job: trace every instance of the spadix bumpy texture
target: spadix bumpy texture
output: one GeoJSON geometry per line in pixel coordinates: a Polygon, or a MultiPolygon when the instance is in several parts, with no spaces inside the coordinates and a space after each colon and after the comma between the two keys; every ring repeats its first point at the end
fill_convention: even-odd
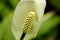
{"type": "Polygon", "coordinates": [[[36,22],[37,24],[38,19],[37,21],[38,18],[34,11],[32,11],[29,13],[28,14],[25,20],[23,25],[23,29],[22,29],[25,34],[28,30],[29,33],[29,30],[32,30],[34,25],[35,25],[36,22]]]}
{"type": "Polygon", "coordinates": [[[23,40],[29,40],[36,37],[41,26],[43,17],[46,4],[45,0],[21,0],[18,4],[15,10],[12,23],[12,31],[14,36],[16,40],[20,40],[21,37],[23,32],[26,33],[26,34],[23,40]]]}

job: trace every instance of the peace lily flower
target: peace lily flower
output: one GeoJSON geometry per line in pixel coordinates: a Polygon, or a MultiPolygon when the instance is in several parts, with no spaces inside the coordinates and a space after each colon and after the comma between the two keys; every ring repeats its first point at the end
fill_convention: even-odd
{"type": "Polygon", "coordinates": [[[36,37],[40,28],[40,27],[42,23],[42,19],[43,17],[46,4],[45,0],[21,0],[18,4],[15,10],[12,23],[12,30],[14,37],[15,35],[16,40],[31,40],[31,39],[36,37]]]}

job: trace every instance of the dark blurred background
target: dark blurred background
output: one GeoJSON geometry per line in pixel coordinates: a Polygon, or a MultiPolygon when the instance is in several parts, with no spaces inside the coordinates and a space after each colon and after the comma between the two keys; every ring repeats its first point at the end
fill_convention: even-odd
{"type": "MultiPolygon", "coordinates": [[[[60,34],[59,36],[60,32],[60,26],[59,28],[60,24],[60,0],[46,0],[47,4],[45,9],[44,20],[44,21],[41,28],[39,32],[40,36],[37,38],[35,39],[37,39],[40,40],[38,39],[43,40],[60,40],[60,34]]],[[[14,36],[13,35],[11,29],[12,20],[14,12],[15,9],[17,5],[20,0],[0,0],[0,40],[15,40],[14,36]]]]}

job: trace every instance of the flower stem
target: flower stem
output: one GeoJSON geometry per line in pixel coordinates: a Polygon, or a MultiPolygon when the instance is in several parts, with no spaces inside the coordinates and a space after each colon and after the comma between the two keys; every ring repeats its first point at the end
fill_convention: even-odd
{"type": "Polygon", "coordinates": [[[24,38],[26,33],[23,32],[23,33],[20,40],[24,40],[22,39],[24,38]]]}

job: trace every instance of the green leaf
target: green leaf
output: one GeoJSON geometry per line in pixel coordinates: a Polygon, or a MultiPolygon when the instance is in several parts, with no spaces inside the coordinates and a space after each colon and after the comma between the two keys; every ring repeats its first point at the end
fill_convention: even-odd
{"type": "Polygon", "coordinates": [[[0,23],[0,40],[15,40],[15,39],[12,33],[11,28],[12,16],[13,14],[12,13],[8,15],[8,16],[3,19],[2,23],[0,23]]]}
{"type": "Polygon", "coordinates": [[[36,39],[37,40],[37,39],[40,39],[41,37],[45,35],[46,36],[48,33],[51,33],[52,31],[55,32],[53,31],[56,27],[59,24],[60,20],[59,20],[60,19],[60,16],[54,16],[41,24],[43,23],[39,31],[38,34],[36,38],[34,38],[34,40],[36,39]],[[50,31],[51,31],[51,32],[50,31]]]}

